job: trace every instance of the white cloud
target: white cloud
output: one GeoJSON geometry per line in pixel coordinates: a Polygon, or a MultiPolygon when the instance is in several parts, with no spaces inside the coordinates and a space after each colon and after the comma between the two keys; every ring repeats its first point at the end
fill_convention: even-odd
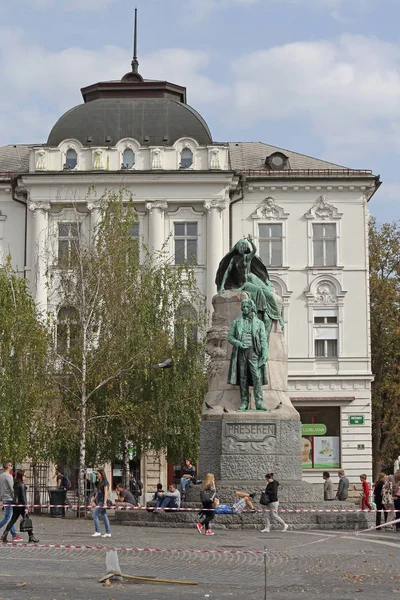
{"type": "MultiPolygon", "coordinates": [[[[69,0],[66,2],[61,4],[62,8],[66,11],[74,11],[78,10],[82,11],[101,10],[106,7],[116,2],[116,0],[69,0]]],[[[29,4],[28,5],[38,9],[45,9],[60,5],[59,0],[25,0],[25,4],[29,4]]]]}
{"type": "Polygon", "coordinates": [[[373,5],[377,4],[378,0],[189,0],[187,7],[192,16],[198,19],[207,19],[214,11],[231,9],[238,6],[249,6],[263,3],[264,6],[283,5],[281,4],[292,5],[300,5],[305,8],[314,9],[327,12],[336,19],[342,19],[342,11],[353,10],[364,10],[373,5]]]}
{"type": "Polygon", "coordinates": [[[264,120],[294,118],[309,124],[312,132],[324,142],[329,158],[343,162],[343,158],[357,156],[362,157],[372,144],[376,147],[400,151],[400,46],[364,36],[347,34],[335,41],[301,42],[289,44],[249,54],[235,61],[233,69],[234,90],[233,99],[233,113],[244,125],[264,120]]]}
{"type": "MultiPolygon", "coordinates": [[[[0,30],[0,79],[3,83],[0,109],[2,116],[0,128],[0,145],[15,142],[38,142],[46,140],[52,125],[61,114],[70,108],[82,102],[80,88],[99,81],[118,80],[130,69],[131,56],[127,50],[114,46],[105,46],[96,51],[74,47],[54,52],[36,44],[27,43],[21,30],[0,30]]],[[[216,102],[223,104],[227,97],[228,90],[203,74],[210,57],[204,52],[179,49],[168,49],[141,56],[139,71],[147,78],[154,79],[161,78],[189,87],[189,102],[195,106],[199,103],[216,102]]]]}

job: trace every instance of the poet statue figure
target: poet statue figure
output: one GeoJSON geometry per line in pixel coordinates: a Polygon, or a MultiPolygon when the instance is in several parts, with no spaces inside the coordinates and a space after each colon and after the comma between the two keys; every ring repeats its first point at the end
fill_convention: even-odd
{"type": "Polygon", "coordinates": [[[242,314],[232,322],[228,336],[228,340],[233,346],[228,376],[228,383],[240,386],[241,404],[238,410],[243,411],[247,410],[249,405],[249,385],[253,386],[256,409],[265,411],[269,410],[263,404],[262,386],[267,382],[266,372],[267,352],[268,346],[265,325],[257,316],[255,303],[250,298],[242,300],[241,306],[242,314]]]}
{"type": "Polygon", "coordinates": [[[265,325],[266,339],[266,359],[268,359],[269,347],[268,341],[273,321],[278,321],[283,328],[284,324],[275,295],[274,289],[270,281],[267,269],[263,262],[256,254],[256,247],[250,234],[247,239],[243,238],[237,242],[231,251],[220,262],[215,281],[219,293],[229,289],[245,291],[253,301],[256,307],[256,313],[265,325]]]}

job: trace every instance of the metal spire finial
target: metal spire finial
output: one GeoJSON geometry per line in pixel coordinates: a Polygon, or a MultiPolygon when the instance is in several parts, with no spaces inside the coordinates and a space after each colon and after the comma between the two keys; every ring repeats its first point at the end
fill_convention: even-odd
{"type": "Polygon", "coordinates": [[[139,64],[137,58],[137,8],[135,8],[134,13],[135,13],[134,20],[134,38],[133,55],[133,59],[131,63],[132,67],[132,71],[134,74],[138,74],[138,68],[139,64]]]}

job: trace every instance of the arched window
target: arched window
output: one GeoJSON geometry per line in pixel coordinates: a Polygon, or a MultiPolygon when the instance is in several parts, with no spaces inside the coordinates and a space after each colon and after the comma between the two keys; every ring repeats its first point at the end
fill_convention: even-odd
{"type": "Polygon", "coordinates": [[[180,168],[183,169],[187,169],[191,167],[193,163],[193,152],[188,148],[186,147],[182,149],[181,155],[181,159],[180,168]]]}
{"type": "Polygon", "coordinates": [[[74,149],[70,148],[71,149],[68,149],[66,153],[66,157],[65,168],[68,169],[74,169],[77,165],[77,153],[74,149]]]}
{"type": "Polygon", "coordinates": [[[122,169],[131,169],[134,167],[135,163],[135,154],[131,148],[126,148],[123,153],[123,156],[122,169]]]}
{"type": "Polygon", "coordinates": [[[179,344],[183,344],[185,349],[197,344],[198,338],[197,318],[197,314],[193,307],[187,304],[188,305],[181,305],[177,310],[175,314],[175,341],[179,344]]]}
{"type": "Polygon", "coordinates": [[[57,332],[56,341],[58,354],[63,355],[68,354],[77,345],[79,338],[79,319],[77,310],[73,307],[65,306],[59,309],[57,317],[57,332]]]}

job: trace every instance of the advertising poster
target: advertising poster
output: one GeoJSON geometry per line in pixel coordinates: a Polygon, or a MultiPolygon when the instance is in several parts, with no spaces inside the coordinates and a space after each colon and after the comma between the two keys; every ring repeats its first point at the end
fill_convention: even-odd
{"type": "Polygon", "coordinates": [[[317,437],[314,437],[314,468],[319,469],[340,468],[340,440],[339,436],[335,437],[329,437],[325,436],[317,437]]]}
{"type": "Polygon", "coordinates": [[[305,469],[311,469],[312,467],[312,446],[311,437],[309,436],[303,436],[302,439],[302,468],[305,469]]]}

